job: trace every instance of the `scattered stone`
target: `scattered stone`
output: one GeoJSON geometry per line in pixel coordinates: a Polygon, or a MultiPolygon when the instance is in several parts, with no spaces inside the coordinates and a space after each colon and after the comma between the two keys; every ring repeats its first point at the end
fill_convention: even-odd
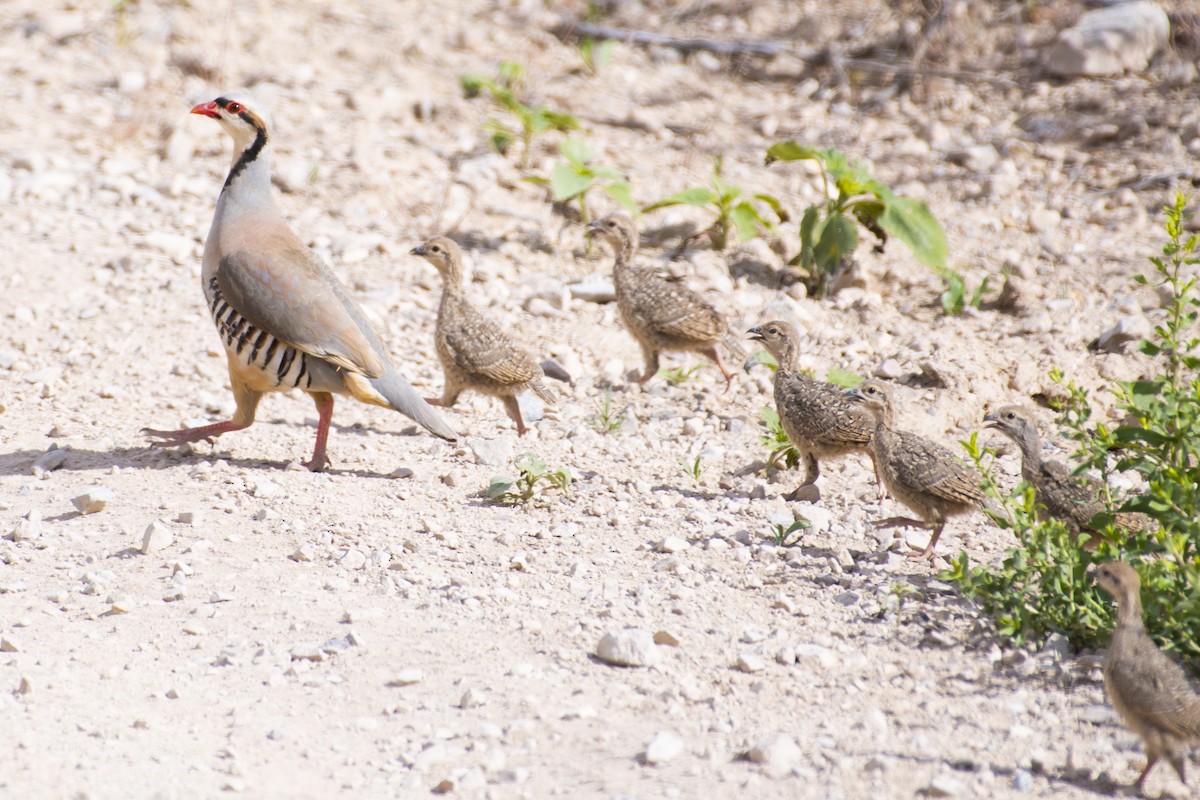
{"type": "Polygon", "coordinates": [[[1094,352],[1101,352],[1122,353],[1130,343],[1149,338],[1153,332],[1153,327],[1150,322],[1145,316],[1138,314],[1123,316],[1116,324],[1103,332],[1088,345],[1088,349],[1094,352]]]}
{"type": "Polygon", "coordinates": [[[800,749],[792,737],[782,733],[775,733],[761,740],[747,752],[746,756],[749,761],[762,765],[762,772],[770,778],[781,778],[788,775],[799,762],[802,754],[800,749]]]}
{"type": "Polygon", "coordinates": [[[295,562],[311,562],[315,560],[315,548],[310,544],[303,544],[288,557],[295,562]]]}
{"type": "Polygon", "coordinates": [[[389,687],[402,687],[412,685],[419,683],[424,679],[423,670],[416,668],[406,668],[398,672],[387,684],[389,687]]]}
{"type": "Polygon", "coordinates": [[[171,545],[174,541],[174,534],[163,522],[156,520],[148,526],[143,535],[140,551],[144,555],[161,550],[171,545]]]}
{"type": "Polygon", "coordinates": [[[4,652],[13,653],[20,652],[19,646],[9,637],[0,637],[0,652],[4,652]]]}
{"type": "Polygon", "coordinates": [[[412,478],[415,473],[411,468],[401,467],[391,472],[388,477],[398,479],[412,478]]]}
{"type": "Polygon", "coordinates": [[[495,439],[485,439],[477,437],[467,437],[464,441],[465,446],[470,450],[477,464],[494,467],[502,467],[506,465],[513,459],[514,451],[513,437],[503,436],[495,439]]]}
{"type": "Polygon", "coordinates": [[[955,797],[961,795],[964,789],[963,783],[955,777],[946,773],[940,773],[932,779],[927,787],[923,790],[923,794],[928,797],[939,798],[955,797]]]}
{"type": "Polygon", "coordinates": [[[1169,44],[1170,20],[1161,6],[1149,0],[1133,0],[1090,11],[1084,14],[1073,27],[1061,32],[1056,41],[1045,54],[1044,65],[1050,73],[1065,77],[1117,75],[1127,71],[1138,72],[1144,70],[1152,57],[1169,44]]]}
{"type": "Polygon", "coordinates": [[[346,552],[338,561],[339,565],[347,569],[352,570],[362,569],[367,564],[367,557],[362,551],[356,548],[349,548],[346,552]]]}
{"type": "Polygon", "coordinates": [[[49,473],[62,467],[65,463],[67,459],[69,451],[61,448],[57,448],[46,451],[37,457],[31,467],[32,474],[40,479],[48,477],[49,473]]]}
{"type": "Polygon", "coordinates": [[[85,515],[100,512],[116,498],[113,491],[103,487],[95,487],[71,498],[71,502],[80,513],[85,515]]]}
{"type": "Polygon", "coordinates": [[[600,660],[612,665],[636,667],[653,665],[658,661],[659,655],[654,638],[649,632],[641,629],[627,628],[620,631],[607,633],[598,643],[595,654],[600,660]]]}
{"type": "Polygon", "coordinates": [[[1061,223],[1061,215],[1057,210],[1046,208],[1038,208],[1029,213],[1029,226],[1031,231],[1035,233],[1046,233],[1055,230],[1061,223]]]}
{"type": "Polygon", "coordinates": [[[648,765],[656,765],[665,763],[676,758],[684,752],[685,745],[682,739],[670,731],[659,731],[653,738],[647,746],[642,758],[643,762],[648,765]]]}
{"type": "Polygon", "coordinates": [[[873,371],[874,376],[889,380],[897,380],[903,376],[904,372],[898,360],[894,358],[885,358],[873,371]]]}
{"type": "Polygon", "coordinates": [[[567,287],[572,297],[586,302],[601,303],[615,302],[615,287],[611,280],[600,276],[592,276],[577,283],[571,284],[567,287]]]}
{"type": "Polygon", "coordinates": [[[199,510],[193,510],[189,511],[182,511],[177,514],[176,521],[182,524],[193,525],[199,524],[203,518],[203,511],[199,510]]]}
{"type": "Polygon", "coordinates": [[[15,542],[36,540],[41,537],[43,530],[41,512],[36,509],[31,509],[24,517],[19,520],[16,525],[6,538],[15,542]]]}
{"type": "Polygon", "coordinates": [[[679,646],[680,642],[678,638],[670,632],[663,630],[659,630],[654,633],[653,639],[655,644],[675,647],[679,646]]]}
{"type": "Polygon", "coordinates": [[[753,674],[761,671],[765,669],[767,665],[764,657],[756,653],[742,653],[739,656],[735,665],[737,669],[743,672],[753,674]]]}
{"type": "Polygon", "coordinates": [[[670,554],[684,551],[690,548],[690,544],[685,539],[675,536],[669,536],[661,540],[655,548],[657,552],[670,554]]]}
{"type": "Polygon", "coordinates": [[[950,151],[947,155],[947,159],[952,163],[960,165],[972,172],[981,173],[988,173],[1000,160],[999,154],[993,144],[981,144],[971,145],[950,151]]]}
{"type": "Polygon", "coordinates": [[[109,614],[114,615],[128,613],[133,610],[136,604],[131,596],[125,595],[118,595],[116,596],[111,596],[106,600],[109,604],[109,614]]]}
{"type": "Polygon", "coordinates": [[[32,685],[28,678],[22,675],[16,692],[21,695],[26,695],[32,693],[32,685]]]}

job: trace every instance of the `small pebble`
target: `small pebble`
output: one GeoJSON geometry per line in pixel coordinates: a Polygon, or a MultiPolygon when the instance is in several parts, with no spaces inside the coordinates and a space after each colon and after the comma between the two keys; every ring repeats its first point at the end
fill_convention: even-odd
{"type": "Polygon", "coordinates": [[[104,510],[107,505],[115,499],[115,495],[112,490],[102,487],[96,487],[71,498],[71,502],[80,513],[85,515],[95,513],[104,510]]]}

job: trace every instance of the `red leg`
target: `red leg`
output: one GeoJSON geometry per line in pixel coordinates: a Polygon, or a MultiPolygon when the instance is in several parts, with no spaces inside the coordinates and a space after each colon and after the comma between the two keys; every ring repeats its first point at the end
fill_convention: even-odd
{"type": "Polygon", "coordinates": [[[227,421],[208,425],[171,431],[143,428],[142,432],[148,436],[158,440],[151,443],[151,447],[173,447],[204,440],[209,440],[227,432],[244,429],[253,424],[257,406],[263,394],[248,388],[236,378],[235,374],[231,371],[231,379],[237,407],[233,418],[227,421]]]}
{"type": "Polygon", "coordinates": [[[703,352],[703,354],[710,358],[716,365],[725,379],[726,383],[725,392],[728,392],[732,384],[735,375],[729,371],[723,363],[717,348],[713,347],[712,349],[703,352]]]}
{"type": "Polygon", "coordinates": [[[516,424],[519,436],[524,436],[527,430],[524,424],[520,409],[519,403],[515,396],[504,396],[502,400],[507,413],[516,424]]]}
{"type": "Polygon", "coordinates": [[[313,399],[318,411],[319,416],[317,434],[312,460],[301,463],[312,472],[320,472],[329,464],[326,455],[326,446],[334,405],[334,399],[332,394],[324,392],[314,392],[309,394],[313,399]]]}
{"type": "Polygon", "coordinates": [[[927,560],[932,562],[936,545],[945,524],[944,522],[937,525],[934,529],[929,542],[925,548],[919,552],[907,553],[908,558],[927,560]]]}

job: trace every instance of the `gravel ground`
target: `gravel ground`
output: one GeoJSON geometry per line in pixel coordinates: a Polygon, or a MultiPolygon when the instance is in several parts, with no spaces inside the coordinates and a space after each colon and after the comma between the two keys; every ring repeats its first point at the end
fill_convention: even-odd
{"type": "MultiPolygon", "coordinates": [[[[568,285],[606,280],[612,259],[486,143],[487,102],[462,98],[457,76],[519,56],[539,101],[580,115],[598,160],[627,172],[642,204],[705,180],[718,154],[730,182],[779,195],[793,211],[815,200],[818,182],[799,165],[762,165],[764,148],[785,137],[846,149],[901,193],[925,199],[948,230],[954,265],[974,284],[1011,273],[1011,303],[949,318],[939,311],[940,282],[898,245],[862,254],[855,283],[825,301],[778,283],[778,254],[760,240],[719,253],[698,246],[677,262],[652,246],[641,257],[683,275],[727,313],[736,332],[773,317],[794,319],[807,336],[803,363],[820,375],[835,367],[899,379],[900,424],[951,445],[978,430],[986,407],[1051,396],[1051,365],[1091,388],[1145,371],[1142,356],[1086,349],[1106,328],[1152,324],[1160,299],[1130,282],[1161,241],[1156,217],[1172,180],[1137,181],[1184,167],[1200,135],[1193,90],[1160,88],[1155,74],[1061,84],[1039,81],[1019,54],[1053,38],[1047,21],[1017,32],[1011,19],[978,20],[996,33],[995,62],[1021,63],[1022,87],[929,80],[920,99],[868,85],[832,89],[781,58],[756,65],[621,44],[596,78],[549,28],[583,4],[410,2],[80,3],[12,0],[0,7],[0,91],[9,108],[0,130],[0,235],[10,265],[0,278],[0,716],[0,795],[16,798],[366,797],[611,798],[1085,797],[1133,781],[1144,762],[1139,741],[1118,723],[1103,696],[1099,657],[1053,641],[1040,650],[1003,650],[980,614],[937,578],[937,567],[903,558],[904,544],[870,523],[901,509],[877,500],[865,457],[825,465],[820,504],[784,502],[799,476],[761,470],[760,410],[771,402],[769,371],[741,372],[731,392],[711,366],[680,383],[631,384],[641,356],[611,305],[572,297],[568,285]],[[222,420],[233,410],[223,358],[198,286],[200,253],[229,158],[228,137],[189,107],[250,84],[275,120],[273,165],[283,214],[348,284],[419,391],[438,395],[442,379],[432,348],[437,273],[407,251],[423,237],[456,225],[474,272],[468,291],[536,349],[578,375],[546,418],[520,441],[496,400],[469,395],[446,416],[468,439],[452,445],[430,438],[396,413],[339,400],[325,475],[293,468],[311,450],[316,413],[305,396],[269,396],[255,427],[185,451],[150,451],[139,429],[222,420]],[[480,491],[527,449],[576,476],[568,493],[547,491],[515,509],[485,502],[480,491]],[[774,546],[770,527],[803,516],[813,523],[795,547],[774,546]],[[605,435],[594,429],[608,388],[620,428],[605,435]],[[1130,128],[1089,140],[1099,122],[1130,128]],[[639,666],[608,664],[610,649],[639,666]]],[[[900,23],[885,4],[859,0],[856,15],[807,0],[793,4],[627,3],[614,22],[680,33],[824,43],[852,33],[882,35],[900,23]]],[[[1012,539],[976,514],[949,523],[940,551],[995,562],[1012,539]]],[[[704,213],[689,209],[648,214],[644,229],[703,225],[704,213]]],[[[535,140],[528,171],[548,173],[558,137],[535,140]]],[[[1017,453],[996,434],[981,433],[1015,481],[1017,453]]],[[[1152,793],[1185,791],[1165,767],[1150,779],[1152,793]]],[[[775,243],[795,253],[794,224],[775,243]]]]}

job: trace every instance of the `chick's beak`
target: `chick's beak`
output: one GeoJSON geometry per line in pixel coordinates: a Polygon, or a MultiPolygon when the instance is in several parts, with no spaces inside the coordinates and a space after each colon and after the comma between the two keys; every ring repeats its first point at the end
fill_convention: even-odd
{"type": "Polygon", "coordinates": [[[765,339],[763,332],[761,327],[757,326],[746,331],[749,335],[750,339],[757,341],[761,341],[765,339]]]}
{"type": "Polygon", "coordinates": [[[1001,424],[1000,420],[993,414],[989,414],[984,417],[984,427],[989,429],[1000,428],[1001,424]]]}
{"type": "Polygon", "coordinates": [[[422,256],[426,255],[427,251],[424,244],[421,244],[409,250],[411,255],[422,256]]]}
{"type": "Polygon", "coordinates": [[[199,104],[192,108],[190,113],[210,117],[216,119],[220,118],[219,109],[215,100],[207,103],[199,104]]]}

